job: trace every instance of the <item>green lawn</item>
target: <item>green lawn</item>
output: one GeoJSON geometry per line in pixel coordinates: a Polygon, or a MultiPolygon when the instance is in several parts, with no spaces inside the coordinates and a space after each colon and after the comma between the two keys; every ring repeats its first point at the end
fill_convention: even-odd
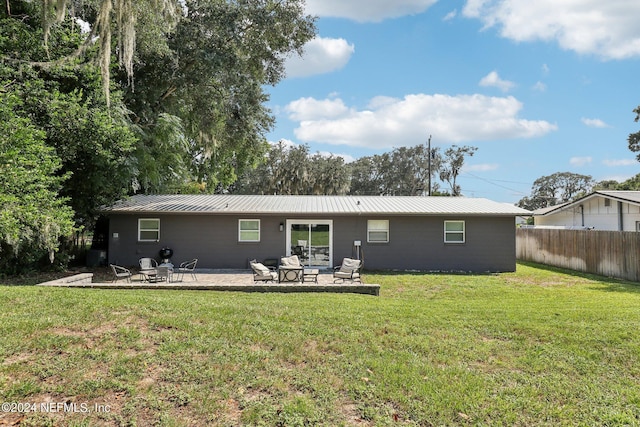
{"type": "Polygon", "coordinates": [[[25,286],[0,286],[0,402],[25,402],[38,404],[38,413],[0,413],[0,425],[22,419],[20,426],[159,425],[256,425],[275,426],[320,425],[428,425],[640,425],[640,286],[593,276],[577,275],[521,264],[515,274],[481,275],[366,274],[365,282],[382,284],[380,297],[338,294],[257,294],[206,292],[56,289],[25,286]],[[41,402],[67,402],[67,412],[41,413],[41,402]],[[80,412],[70,412],[75,402],[80,412]]]}

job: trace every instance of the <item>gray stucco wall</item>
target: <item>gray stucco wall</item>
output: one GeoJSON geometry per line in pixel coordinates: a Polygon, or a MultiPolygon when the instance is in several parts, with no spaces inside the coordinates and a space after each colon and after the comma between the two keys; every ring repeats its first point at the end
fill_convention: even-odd
{"type": "MultiPolygon", "coordinates": [[[[392,269],[407,270],[493,272],[515,271],[515,222],[513,217],[409,216],[319,216],[291,215],[297,219],[333,219],[333,265],[339,265],[344,257],[352,256],[354,239],[362,241],[366,269],[392,269]],[[367,243],[367,223],[368,219],[389,219],[389,243],[367,243]],[[444,220],[465,220],[466,242],[462,244],[444,244],[444,220]]],[[[159,249],[167,245],[174,250],[173,264],[195,258],[199,259],[198,268],[248,268],[247,259],[278,258],[286,253],[286,232],[279,231],[280,222],[286,224],[287,216],[163,215],[128,215],[116,214],[110,216],[109,251],[109,262],[127,266],[136,266],[140,257],[152,257],[157,259],[159,249]],[[238,243],[238,220],[240,219],[261,219],[261,241],[256,243],[238,243]],[[160,218],[160,242],[137,242],[138,218],[160,218]]]]}

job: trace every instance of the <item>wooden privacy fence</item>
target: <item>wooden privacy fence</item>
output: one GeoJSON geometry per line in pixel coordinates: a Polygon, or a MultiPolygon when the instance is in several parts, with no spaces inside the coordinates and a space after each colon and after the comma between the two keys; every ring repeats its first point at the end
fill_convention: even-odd
{"type": "Polygon", "coordinates": [[[519,228],[516,232],[516,255],[518,260],[528,261],[611,277],[619,278],[633,281],[640,281],[640,233],[634,232],[582,230],[548,229],[537,229],[519,228]]]}

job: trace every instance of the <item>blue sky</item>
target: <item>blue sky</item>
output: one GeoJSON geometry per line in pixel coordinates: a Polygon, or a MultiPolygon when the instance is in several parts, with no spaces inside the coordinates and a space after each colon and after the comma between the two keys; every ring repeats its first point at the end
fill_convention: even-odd
{"type": "Polygon", "coordinates": [[[318,36],[306,46],[304,56],[288,58],[286,80],[268,90],[271,96],[269,106],[276,116],[276,127],[268,136],[269,141],[309,145],[312,152],[333,153],[349,160],[390,151],[396,147],[424,144],[432,134],[432,146],[471,145],[479,149],[467,162],[459,180],[464,195],[513,203],[530,194],[533,181],[542,176],[565,171],[590,175],[596,180],[614,179],[621,182],[640,172],[640,164],[627,147],[627,136],[640,129],[632,110],[640,104],[639,82],[640,60],[640,3],[623,0],[535,0],[307,0],[307,12],[318,16],[318,36]]]}

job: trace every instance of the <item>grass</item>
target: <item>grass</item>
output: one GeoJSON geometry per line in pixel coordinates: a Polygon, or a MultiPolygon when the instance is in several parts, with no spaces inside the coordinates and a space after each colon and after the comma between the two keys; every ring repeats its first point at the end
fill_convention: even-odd
{"type": "Polygon", "coordinates": [[[20,421],[21,426],[263,425],[267,426],[348,425],[640,425],[640,287],[625,282],[520,264],[516,273],[495,275],[367,274],[365,281],[382,285],[381,297],[333,294],[274,294],[37,288],[28,286],[0,286],[0,402],[64,402],[89,408],[88,412],[0,413],[0,424],[20,421]]]}

